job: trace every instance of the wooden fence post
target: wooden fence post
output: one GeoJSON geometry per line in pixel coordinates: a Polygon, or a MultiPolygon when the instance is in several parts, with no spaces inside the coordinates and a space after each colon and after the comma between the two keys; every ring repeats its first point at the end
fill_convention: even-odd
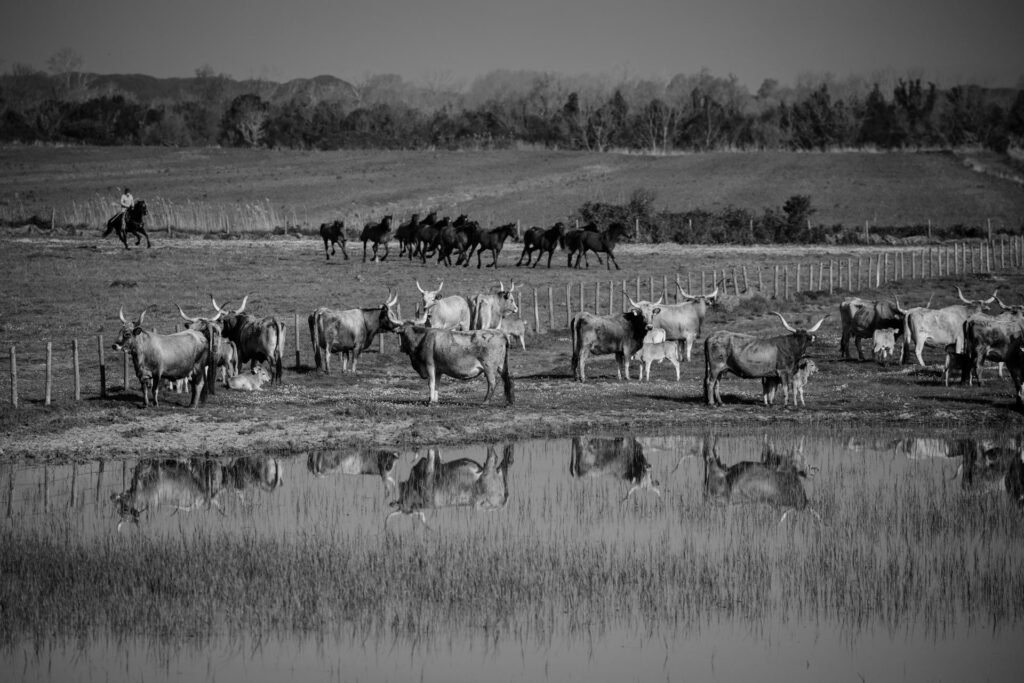
{"type": "MultiPolygon", "coordinates": [[[[788,264],[785,268],[785,300],[790,300],[790,277],[789,268],[788,264]]],[[[799,274],[799,267],[798,272],[799,274]]]]}
{"type": "Polygon", "coordinates": [[[18,408],[18,391],[17,372],[16,347],[12,345],[10,348],[10,364],[11,386],[11,401],[14,408],[18,408]]]}
{"type": "Polygon", "coordinates": [[[627,281],[623,278],[621,285],[621,312],[625,313],[627,309],[627,281]]]}
{"type": "Polygon", "coordinates": [[[52,342],[47,342],[46,347],[46,371],[45,382],[44,405],[48,406],[51,405],[52,381],[52,342]]]}
{"type": "Polygon", "coordinates": [[[641,277],[637,276],[635,282],[635,300],[641,300],[640,287],[640,278],[641,277]]]}
{"type": "Polygon", "coordinates": [[[600,315],[600,292],[601,282],[599,279],[595,284],[595,289],[594,304],[595,302],[594,311],[595,315],[600,315]]]}
{"type": "MultiPolygon", "coordinates": [[[[834,292],[834,287],[833,283],[834,273],[834,263],[830,258],[829,269],[829,286],[828,291],[831,296],[834,292]]],[[[841,277],[841,271],[840,274],[841,277]]]]}
{"type": "Polygon", "coordinates": [[[548,292],[548,302],[549,320],[548,331],[553,330],[555,323],[554,310],[553,289],[549,284],[547,294],[548,292]]]}
{"type": "Polygon", "coordinates": [[[762,269],[759,265],[757,270],[758,282],[758,291],[761,296],[765,296],[764,285],[763,287],[762,269]]]}
{"type": "Polygon", "coordinates": [[[701,270],[701,296],[704,296],[706,293],[706,276],[705,271],[701,270]]]}
{"type": "Polygon", "coordinates": [[[74,377],[74,400],[78,402],[81,398],[81,394],[80,390],[81,386],[80,377],[79,352],[79,346],[77,338],[75,338],[72,345],[73,355],[74,377]]]}
{"type": "Polygon", "coordinates": [[[98,356],[99,364],[100,386],[100,394],[101,398],[106,398],[106,378],[105,355],[102,333],[98,337],[98,356]]]}
{"type": "Polygon", "coordinates": [[[571,283],[567,283],[566,286],[565,296],[566,312],[566,329],[569,329],[571,326],[572,312],[571,305],[571,283]]]}
{"type": "Polygon", "coordinates": [[[687,293],[691,293],[694,289],[693,278],[692,270],[687,273],[687,293]]]}
{"type": "Polygon", "coordinates": [[[540,332],[539,312],[538,303],[538,292],[536,286],[533,289],[533,303],[534,321],[535,333],[539,334],[540,332]]]}
{"type": "Polygon", "coordinates": [[[669,303],[668,288],[668,280],[667,275],[663,275],[662,288],[663,303],[667,304],[669,303]]]}
{"type": "Polygon", "coordinates": [[[779,265],[775,264],[774,269],[773,292],[773,296],[777,301],[779,298],[779,265]]]}
{"type": "MultiPolygon", "coordinates": [[[[801,278],[802,268],[799,262],[796,265],[795,290],[798,294],[801,290],[801,278]]],[[[787,287],[787,300],[788,298],[788,285],[787,287]]],[[[788,274],[788,267],[787,272],[788,274]]]]}
{"type": "Polygon", "coordinates": [[[614,307],[615,285],[614,280],[610,280],[608,290],[608,302],[607,315],[614,315],[614,307]]]}

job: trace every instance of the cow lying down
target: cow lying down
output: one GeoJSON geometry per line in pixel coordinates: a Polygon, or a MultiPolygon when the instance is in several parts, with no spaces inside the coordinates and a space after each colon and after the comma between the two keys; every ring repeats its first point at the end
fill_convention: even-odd
{"type": "Polygon", "coordinates": [[[230,389],[240,391],[257,391],[262,390],[262,385],[271,380],[270,374],[262,365],[258,365],[248,374],[239,374],[228,378],[225,385],[230,389]]]}

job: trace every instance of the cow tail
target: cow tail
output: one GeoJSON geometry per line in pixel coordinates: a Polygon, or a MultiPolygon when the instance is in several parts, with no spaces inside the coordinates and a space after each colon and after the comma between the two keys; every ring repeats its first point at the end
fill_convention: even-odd
{"type": "Polygon", "coordinates": [[[217,367],[214,340],[214,331],[212,325],[204,325],[205,329],[204,333],[207,349],[206,357],[207,361],[205,372],[206,377],[200,395],[200,401],[205,403],[208,395],[215,395],[215,387],[217,367]]]}
{"type": "Polygon", "coordinates": [[[320,350],[319,337],[319,329],[321,322],[321,312],[318,308],[312,315],[310,326],[310,336],[312,341],[315,366],[318,371],[322,366],[322,358],[320,350]]]}
{"type": "Polygon", "coordinates": [[[570,328],[572,351],[572,360],[571,362],[574,375],[574,379],[578,378],[577,369],[579,365],[579,354],[580,350],[577,343],[578,336],[577,323],[576,318],[573,318],[570,323],[570,328]]]}
{"type": "Polygon", "coordinates": [[[515,401],[513,379],[511,375],[509,367],[510,343],[508,335],[504,335],[505,342],[504,357],[502,371],[502,375],[505,397],[508,405],[513,405],[515,401]]]}
{"type": "Polygon", "coordinates": [[[278,384],[282,383],[283,368],[282,367],[282,360],[284,352],[285,336],[285,332],[286,326],[275,319],[275,326],[277,333],[277,343],[275,347],[275,356],[274,360],[275,366],[275,379],[278,384]]]}

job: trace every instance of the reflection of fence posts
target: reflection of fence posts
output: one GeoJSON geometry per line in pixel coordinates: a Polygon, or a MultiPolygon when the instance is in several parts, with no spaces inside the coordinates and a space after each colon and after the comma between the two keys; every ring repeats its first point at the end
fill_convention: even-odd
{"type": "Polygon", "coordinates": [[[11,403],[14,408],[18,408],[18,391],[17,372],[16,347],[12,345],[10,348],[10,365],[11,387],[11,403]]]}
{"type": "Polygon", "coordinates": [[[72,342],[74,375],[74,397],[75,401],[81,400],[81,390],[79,355],[79,345],[76,337],[72,342]]]}
{"type": "Polygon", "coordinates": [[[533,289],[533,303],[534,323],[534,327],[535,333],[540,333],[540,322],[538,304],[538,292],[536,286],[533,289]]]}
{"type": "Polygon", "coordinates": [[[98,356],[99,364],[100,398],[106,398],[106,371],[104,353],[103,337],[102,334],[98,336],[98,356]]]}
{"type": "Polygon", "coordinates": [[[44,393],[44,405],[47,406],[51,405],[52,385],[52,342],[47,342],[46,347],[46,363],[44,393]]]}

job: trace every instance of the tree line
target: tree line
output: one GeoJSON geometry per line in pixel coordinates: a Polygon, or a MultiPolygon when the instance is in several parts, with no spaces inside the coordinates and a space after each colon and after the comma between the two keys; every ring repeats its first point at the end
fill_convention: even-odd
{"type": "Polygon", "coordinates": [[[706,71],[662,80],[562,77],[549,73],[496,71],[479,78],[467,87],[441,82],[417,86],[392,75],[368,77],[356,85],[325,76],[285,88],[265,80],[237,81],[203,66],[189,79],[175,79],[177,90],[153,94],[128,78],[102,77],[82,72],[74,55],[57,53],[47,73],[17,64],[0,77],[0,141],[110,145],[227,146],[333,150],[360,148],[411,149],[503,148],[520,145],[591,151],[623,150],[656,153],[734,149],[824,150],[845,148],[902,149],[981,146],[1000,152],[1024,146],[1024,89],[996,89],[967,84],[942,89],[920,78],[846,79],[808,75],[789,88],[769,79],[753,94],[733,76],[719,78],[706,71]]]}

